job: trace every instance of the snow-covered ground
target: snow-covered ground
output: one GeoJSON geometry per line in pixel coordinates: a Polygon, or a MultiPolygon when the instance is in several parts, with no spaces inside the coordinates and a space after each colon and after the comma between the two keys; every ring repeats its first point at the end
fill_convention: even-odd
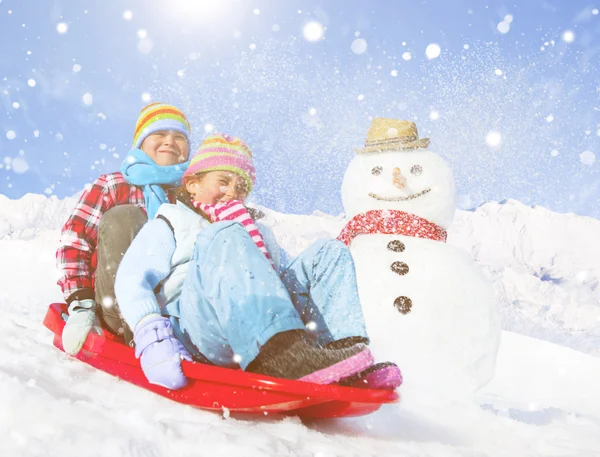
{"type": "MultiPolygon", "coordinates": [[[[223,455],[264,456],[490,456],[600,456],[600,273],[600,220],[526,207],[518,202],[488,203],[471,212],[457,212],[448,242],[466,249],[490,278],[501,301],[504,327],[495,378],[474,396],[449,398],[431,390],[427,395],[401,387],[402,401],[363,418],[302,422],[296,418],[267,417],[253,418],[232,418],[179,405],[118,380],[64,355],[52,346],[50,333],[41,324],[48,303],[62,299],[55,282],[54,253],[60,228],[75,200],[28,195],[19,200],[10,200],[0,194],[0,310],[4,318],[0,322],[0,455],[75,457],[117,455],[138,457],[223,455]]],[[[336,235],[344,222],[342,218],[319,214],[308,216],[285,215],[266,210],[268,222],[283,246],[294,255],[318,237],[336,235]]]]}

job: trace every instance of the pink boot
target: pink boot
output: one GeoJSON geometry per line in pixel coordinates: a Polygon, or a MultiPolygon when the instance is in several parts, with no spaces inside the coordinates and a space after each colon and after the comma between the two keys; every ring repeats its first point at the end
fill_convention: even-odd
{"type": "MultiPolygon", "coordinates": [[[[374,359],[370,350],[363,346],[361,351],[339,362],[300,378],[298,380],[306,382],[310,382],[320,384],[327,384],[334,383],[349,377],[357,376],[366,371],[373,365],[374,359]]],[[[356,345],[355,349],[360,348],[356,345]]]]}
{"type": "Polygon", "coordinates": [[[398,366],[391,362],[384,362],[382,363],[378,363],[355,375],[342,380],[339,385],[352,387],[378,389],[387,389],[391,390],[397,388],[402,384],[403,380],[401,372],[398,366]]]}
{"type": "Polygon", "coordinates": [[[261,349],[257,357],[246,367],[246,371],[265,375],[314,383],[323,384],[334,383],[346,378],[357,375],[373,365],[374,359],[370,350],[365,346],[360,344],[338,349],[329,349],[312,344],[303,330],[293,330],[280,333],[272,337],[261,349]]]}

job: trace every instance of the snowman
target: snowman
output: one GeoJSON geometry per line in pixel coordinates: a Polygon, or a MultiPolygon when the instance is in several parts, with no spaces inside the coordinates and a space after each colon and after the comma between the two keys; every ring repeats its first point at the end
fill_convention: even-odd
{"type": "Polygon", "coordinates": [[[429,138],[420,139],[415,123],[409,121],[375,118],[368,132],[365,147],[358,150],[348,167],[342,183],[342,200],[348,222],[338,238],[348,245],[355,261],[360,298],[373,352],[379,360],[397,361],[405,377],[405,386],[472,391],[484,385],[493,377],[500,336],[499,310],[491,285],[469,255],[459,248],[446,244],[447,230],[453,219],[455,208],[455,192],[454,179],[450,168],[438,154],[428,149],[429,138]]]}

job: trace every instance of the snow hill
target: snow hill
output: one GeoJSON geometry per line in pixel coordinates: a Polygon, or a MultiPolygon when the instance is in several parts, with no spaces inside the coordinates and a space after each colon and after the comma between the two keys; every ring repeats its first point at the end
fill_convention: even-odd
{"type": "MultiPolygon", "coordinates": [[[[401,403],[384,407],[376,413],[362,418],[301,423],[297,418],[232,418],[179,405],[110,377],[62,354],[52,346],[50,332],[40,325],[48,303],[62,299],[55,282],[54,253],[61,228],[76,200],[63,199],[30,194],[16,201],[0,195],[0,312],[4,316],[0,324],[0,455],[39,456],[94,456],[117,455],[141,457],[176,455],[309,456],[313,457],[386,455],[453,456],[565,456],[590,457],[600,455],[600,343],[600,268],[599,221],[570,214],[559,214],[511,200],[500,203],[487,203],[472,211],[458,211],[447,242],[465,248],[491,279],[502,304],[504,326],[495,379],[471,398],[447,398],[433,392],[419,397],[404,386],[401,403]]],[[[282,246],[294,255],[319,237],[337,235],[344,223],[343,217],[316,213],[309,216],[281,214],[261,207],[282,246]]]]}

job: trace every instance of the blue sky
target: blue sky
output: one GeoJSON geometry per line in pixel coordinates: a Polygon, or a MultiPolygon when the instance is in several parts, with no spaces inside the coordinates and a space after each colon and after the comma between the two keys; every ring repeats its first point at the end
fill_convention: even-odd
{"type": "Polygon", "coordinates": [[[431,147],[450,162],[455,173],[460,208],[471,208],[486,201],[512,198],[558,211],[600,217],[600,1],[526,1],[516,3],[470,1],[337,1],[159,0],[106,2],[79,0],[0,0],[0,193],[16,199],[29,191],[62,197],[73,195],[102,173],[116,171],[130,147],[136,117],[147,101],[163,101],[182,107],[192,123],[194,149],[209,131],[220,131],[245,138],[253,150],[259,178],[253,194],[254,201],[283,212],[308,213],[318,210],[336,215],[343,211],[339,192],[345,168],[364,139],[373,116],[415,120],[422,137],[431,137],[431,147]]]}

